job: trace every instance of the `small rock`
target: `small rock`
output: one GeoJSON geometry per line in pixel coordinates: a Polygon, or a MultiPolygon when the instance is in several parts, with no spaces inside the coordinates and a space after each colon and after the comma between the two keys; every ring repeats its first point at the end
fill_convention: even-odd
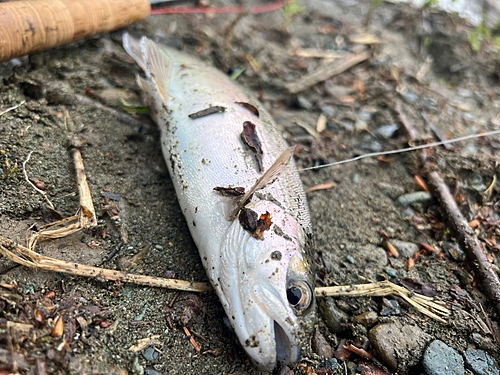
{"type": "Polygon", "coordinates": [[[378,152],[382,151],[382,143],[374,139],[370,140],[362,143],[355,146],[356,149],[361,150],[367,152],[378,152]]]}
{"type": "Polygon", "coordinates": [[[289,368],[289,367],[285,365],[281,365],[279,368],[278,367],[274,373],[276,375],[294,375],[294,371],[289,368]]]}
{"type": "Polygon", "coordinates": [[[349,321],[349,316],[343,310],[339,309],[332,298],[327,297],[320,300],[318,304],[318,310],[320,315],[323,319],[325,323],[332,333],[339,333],[345,330],[346,328],[343,324],[349,321]]]}
{"type": "Polygon", "coordinates": [[[158,357],[159,353],[153,348],[151,347],[147,347],[149,348],[144,349],[141,353],[144,358],[145,359],[150,362],[155,361],[158,357]]]}
{"type": "Polygon", "coordinates": [[[336,370],[342,370],[342,367],[336,358],[331,358],[319,364],[318,368],[324,368],[336,370]]]}
{"type": "Polygon", "coordinates": [[[380,136],[386,139],[389,139],[393,137],[398,130],[399,128],[400,127],[396,124],[387,124],[389,125],[385,125],[381,126],[375,130],[375,133],[380,136]]]}
{"type": "Polygon", "coordinates": [[[410,90],[406,90],[406,91],[401,93],[401,98],[402,96],[403,100],[410,104],[417,102],[418,96],[414,91],[410,90]]]}
{"type": "Polygon", "coordinates": [[[384,270],[385,273],[391,277],[395,278],[396,277],[398,276],[397,271],[390,267],[386,267],[384,270]]]}
{"type": "Polygon", "coordinates": [[[434,340],[426,349],[424,353],[423,362],[422,362],[427,375],[460,375],[465,373],[464,365],[462,356],[455,350],[439,340],[434,340]]]}
{"type": "Polygon", "coordinates": [[[313,105],[306,97],[302,95],[298,95],[297,98],[297,102],[300,107],[304,109],[308,110],[312,109],[313,105]]]}
{"type": "Polygon", "coordinates": [[[372,311],[368,311],[358,315],[353,319],[357,322],[365,326],[367,326],[376,323],[378,319],[378,315],[377,313],[372,311]]]}
{"type": "Polygon", "coordinates": [[[147,368],[144,371],[144,375],[162,375],[161,373],[153,369],[147,368]]]}
{"type": "Polygon", "coordinates": [[[396,203],[400,205],[405,207],[411,205],[415,203],[421,203],[430,201],[432,199],[432,195],[430,193],[423,191],[417,191],[419,192],[415,192],[401,195],[396,199],[396,203]]]}
{"type": "Polygon", "coordinates": [[[321,357],[329,358],[333,357],[333,350],[327,341],[317,328],[313,334],[312,341],[312,348],[315,353],[321,357]]]}
{"type": "Polygon", "coordinates": [[[383,299],[383,306],[381,312],[380,310],[380,315],[383,316],[394,316],[401,315],[402,312],[400,307],[397,301],[395,300],[391,300],[384,298],[383,299]]]}
{"type": "Polygon", "coordinates": [[[374,246],[366,246],[358,248],[355,253],[352,254],[358,262],[362,267],[382,268],[388,263],[387,256],[385,249],[372,245],[374,246]]]}
{"type": "Polygon", "coordinates": [[[392,245],[394,245],[397,249],[399,253],[399,255],[405,257],[409,258],[413,257],[413,255],[419,251],[419,247],[416,244],[409,242],[394,239],[390,241],[392,245]]]}
{"type": "Polygon", "coordinates": [[[370,341],[379,355],[381,360],[391,369],[403,373],[411,366],[416,365],[420,360],[426,343],[432,338],[424,332],[418,327],[410,325],[403,325],[396,323],[384,323],[376,326],[371,329],[368,334],[370,341]]]}
{"type": "Polygon", "coordinates": [[[459,245],[453,242],[445,241],[443,241],[442,246],[442,247],[446,254],[452,258],[457,261],[465,261],[466,257],[465,252],[461,249],[459,245]]]}
{"type": "Polygon", "coordinates": [[[376,185],[381,191],[383,193],[392,199],[396,199],[399,196],[404,194],[404,188],[398,185],[392,185],[387,183],[381,182],[377,182],[376,185]]]}
{"type": "Polygon", "coordinates": [[[136,375],[144,375],[144,367],[141,365],[137,356],[135,356],[133,360],[132,367],[132,373],[136,375]]]}
{"type": "Polygon", "coordinates": [[[321,104],[320,107],[321,110],[324,115],[329,119],[331,119],[335,117],[337,112],[335,107],[332,106],[327,104],[321,104]]]}
{"type": "Polygon", "coordinates": [[[53,81],[46,84],[46,99],[49,104],[58,105],[69,105],[74,103],[74,92],[70,85],[66,82],[62,81],[53,81]]]}
{"type": "Polygon", "coordinates": [[[468,349],[464,354],[465,362],[467,368],[477,375],[500,375],[500,368],[497,363],[489,354],[482,350],[468,349]]]}

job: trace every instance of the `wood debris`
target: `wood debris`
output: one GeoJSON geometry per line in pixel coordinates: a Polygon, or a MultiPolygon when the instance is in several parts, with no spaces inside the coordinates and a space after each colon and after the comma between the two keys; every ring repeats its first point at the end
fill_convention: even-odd
{"type": "Polygon", "coordinates": [[[298,80],[288,83],[284,86],[289,90],[290,93],[297,93],[305,90],[318,83],[326,80],[336,75],[340,74],[354,66],[370,58],[371,54],[368,50],[358,54],[349,54],[331,63],[320,67],[315,71],[306,75],[298,80]]]}

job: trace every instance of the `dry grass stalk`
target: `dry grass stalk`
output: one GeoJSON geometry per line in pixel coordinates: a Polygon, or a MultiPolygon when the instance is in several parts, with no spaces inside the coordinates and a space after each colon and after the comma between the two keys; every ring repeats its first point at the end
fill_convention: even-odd
{"type": "Polygon", "coordinates": [[[82,264],[64,261],[44,256],[1,236],[0,237],[0,253],[15,262],[25,266],[78,276],[97,278],[96,277],[114,281],[127,282],[144,285],[194,292],[200,292],[212,290],[210,283],[200,282],[192,282],[181,280],[156,277],[120,272],[121,271],[89,266],[82,264]]]}
{"type": "Polygon", "coordinates": [[[391,294],[395,294],[406,300],[410,304],[423,314],[441,322],[442,324],[447,322],[441,317],[448,317],[452,312],[445,306],[444,302],[435,300],[432,298],[412,292],[403,287],[387,281],[381,281],[383,282],[342,286],[320,287],[315,289],[315,293],[317,297],[335,296],[386,296],[391,294]]]}

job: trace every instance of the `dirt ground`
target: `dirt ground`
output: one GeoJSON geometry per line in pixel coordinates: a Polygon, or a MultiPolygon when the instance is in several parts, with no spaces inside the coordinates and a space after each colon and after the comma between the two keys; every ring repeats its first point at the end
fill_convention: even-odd
{"type": "MultiPolygon", "coordinates": [[[[447,139],[500,128],[499,53],[492,34],[468,26],[464,20],[432,9],[417,10],[403,4],[313,0],[301,3],[300,9],[279,10],[263,14],[155,15],[126,29],[135,36],[145,35],[192,54],[230,74],[245,69],[235,81],[253,91],[273,115],[290,144],[299,144],[296,158],[299,169],[373,152],[406,147],[408,138],[394,109],[399,105],[424,141],[437,141],[431,122],[447,139]],[[294,95],[285,86],[331,61],[304,53],[360,53],[369,50],[371,58],[294,95]],[[316,127],[321,114],[326,117],[326,127],[316,127]]],[[[71,145],[78,139],[99,223],[98,229],[39,243],[36,251],[50,257],[111,268],[150,245],[147,255],[128,271],[135,273],[197,281],[207,280],[181,211],[163,161],[156,128],[146,114],[128,114],[137,124],[124,123],[105,108],[126,113],[120,98],[135,106],[141,100],[134,76],[139,70],[121,48],[121,30],[0,64],[0,111],[24,102],[21,106],[0,116],[0,235],[22,243],[30,226],[43,224],[40,206],[47,202],[24,178],[23,163],[32,152],[25,168],[63,217],[74,215],[79,207],[71,145]]],[[[340,339],[349,339],[375,354],[374,364],[385,371],[391,371],[367,339],[368,328],[353,319],[369,310],[378,313],[378,321],[411,324],[462,352],[471,347],[484,348],[499,361],[497,314],[484,296],[471,268],[458,251],[445,253],[443,243],[456,243],[436,201],[426,200],[403,207],[396,199],[402,195],[421,191],[413,176],[422,174],[416,153],[379,157],[301,173],[305,189],[333,182],[329,188],[308,193],[317,251],[318,286],[354,284],[387,279],[397,283],[406,276],[436,286],[439,299],[455,306],[446,326],[423,315],[394,297],[336,298],[335,306],[346,315],[336,332],[326,317],[318,314],[318,329],[335,350],[340,339]],[[409,271],[408,256],[390,257],[384,247],[386,239],[429,244],[441,253],[422,251],[409,271]],[[402,310],[383,317],[382,310],[392,299],[402,310]],[[457,298],[457,289],[468,297],[457,298]]],[[[183,291],[171,308],[167,308],[176,291],[77,277],[20,267],[4,257],[0,258],[0,370],[38,374],[129,373],[164,374],[189,373],[222,374],[256,373],[225,321],[225,313],[214,294],[201,294],[198,300],[183,291]],[[188,325],[202,351],[196,352],[178,322],[184,310],[193,315],[188,325]],[[31,333],[12,338],[8,321],[34,325],[31,333]],[[65,334],[62,339],[50,335],[56,316],[63,316],[65,334]],[[142,351],[130,350],[140,339],[158,335],[156,342],[142,351]],[[13,364],[10,352],[19,354],[13,364]]],[[[430,157],[450,187],[468,220],[477,220],[476,231],[496,265],[500,259],[496,242],[499,235],[498,185],[485,194],[497,171],[500,149],[498,136],[467,141],[431,150],[430,157]]],[[[324,359],[309,346],[304,349],[301,371],[318,368],[324,359]]],[[[423,368],[404,365],[419,359],[400,363],[399,373],[421,373],[423,368]]],[[[360,357],[348,359],[349,373],[354,373],[360,357]]]]}

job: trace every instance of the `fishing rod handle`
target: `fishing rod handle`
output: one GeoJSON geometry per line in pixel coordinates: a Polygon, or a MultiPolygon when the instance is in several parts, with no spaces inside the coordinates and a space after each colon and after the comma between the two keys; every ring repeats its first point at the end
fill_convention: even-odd
{"type": "Polygon", "coordinates": [[[150,4],[148,0],[36,0],[32,1],[17,1],[0,3],[0,61],[5,61],[15,57],[47,49],[96,34],[110,31],[127,25],[147,17],[150,12],[150,4]]]}

